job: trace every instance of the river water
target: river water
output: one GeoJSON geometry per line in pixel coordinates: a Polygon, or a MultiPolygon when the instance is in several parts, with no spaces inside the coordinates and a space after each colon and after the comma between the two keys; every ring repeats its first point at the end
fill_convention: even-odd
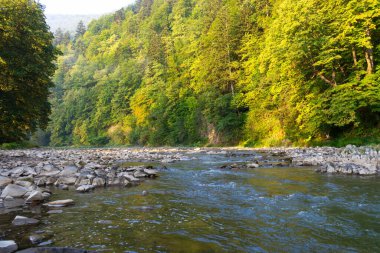
{"type": "Polygon", "coordinates": [[[169,164],[168,169],[160,172],[160,177],[154,180],[148,180],[136,187],[96,189],[93,193],[81,194],[71,191],[55,191],[51,200],[72,198],[77,203],[73,206],[62,208],[63,214],[48,214],[46,209],[40,207],[20,210],[0,215],[0,234],[3,238],[16,240],[21,248],[30,247],[29,235],[43,236],[42,242],[52,246],[66,246],[106,252],[380,252],[380,177],[362,177],[319,174],[314,172],[314,168],[303,167],[301,168],[273,167],[242,170],[224,170],[217,168],[224,164],[253,160],[258,154],[246,152],[236,152],[234,156],[227,156],[223,153],[216,152],[212,154],[200,153],[193,155],[194,159],[169,164]],[[14,227],[9,224],[16,214],[41,219],[41,224],[28,227],[14,227]],[[147,196],[142,195],[143,190],[148,192],[147,196]]]}

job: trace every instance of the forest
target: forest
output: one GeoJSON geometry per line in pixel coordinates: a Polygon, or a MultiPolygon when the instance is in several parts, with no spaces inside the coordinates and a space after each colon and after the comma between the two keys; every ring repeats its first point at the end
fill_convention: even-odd
{"type": "Polygon", "coordinates": [[[245,146],[307,146],[342,139],[359,139],[380,141],[380,4],[377,0],[138,0],[135,4],[93,21],[86,27],[80,25],[72,39],[59,32],[55,34],[54,45],[62,52],[56,61],[57,69],[53,78],[54,86],[51,90],[50,101],[52,109],[48,126],[43,132],[39,131],[38,136],[53,146],[136,145],[159,146],[163,145],[216,146],[240,145],[245,146]]]}

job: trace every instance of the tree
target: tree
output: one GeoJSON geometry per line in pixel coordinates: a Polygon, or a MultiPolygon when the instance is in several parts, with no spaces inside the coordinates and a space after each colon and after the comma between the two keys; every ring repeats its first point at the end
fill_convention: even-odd
{"type": "Polygon", "coordinates": [[[0,109],[1,113],[0,118],[0,143],[15,141],[25,138],[38,128],[46,128],[48,121],[48,115],[50,111],[50,106],[48,101],[49,89],[53,84],[50,78],[54,73],[55,67],[53,63],[58,52],[52,45],[53,37],[45,21],[42,6],[34,1],[20,0],[0,0],[0,109]]]}
{"type": "Polygon", "coordinates": [[[82,36],[86,31],[86,27],[83,22],[84,21],[80,20],[77,26],[75,36],[75,40],[82,36]]]}

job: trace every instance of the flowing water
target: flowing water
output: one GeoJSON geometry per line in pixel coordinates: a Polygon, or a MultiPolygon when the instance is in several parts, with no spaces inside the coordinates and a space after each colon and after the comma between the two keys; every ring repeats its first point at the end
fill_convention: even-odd
{"type": "Polygon", "coordinates": [[[318,174],[314,172],[314,168],[261,168],[246,170],[222,170],[217,168],[223,164],[251,160],[255,157],[254,153],[248,155],[238,154],[231,158],[223,154],[195,154],[195,159],[170,164],[167,170],[161,172],[158,179],[146,181],[137,187],[100,189],[88,194],[80,194],[73,191],[55,191],[52,200],[72,198],[77,203],[73,206],[62,208],[63,214],[48,214],[44,208],[39,207],[13,212],[0,216],[0,235],[7,239],[15,239],[21,247],[31,246],[28,237],[32,235],[44,234],[44,242],[52,246],[66,246],[106,252],[380,252],[380,181],[378,177],[360,177],[318,174]],[[13,227],[9,224],[16,214],[41,219],[41,224],[27,227],[13,227]],[[149,194],[145,196],[141,194],[145,189],[149,194]]]}

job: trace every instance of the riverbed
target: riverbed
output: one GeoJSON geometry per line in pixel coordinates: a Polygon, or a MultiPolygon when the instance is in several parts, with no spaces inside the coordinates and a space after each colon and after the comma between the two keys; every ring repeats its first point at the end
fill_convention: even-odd
{"type": "MultiPolygon", "coordinates": [[[[316,173],[315,167],[267,166],[256,168],[230,169],[220,169],[227,164],[244,164],[260,158],[262,154],[250,150],[221,152],[185,152],[189,158],[166,164],[167,169],[161,170],[158,179],[147,180],[135,187],[116,187],[98,188],[89,193],[78,193],[73,190],[65,191],[51,188],[53,194],[50,200],[73,199],[76,205],[62,208],[56,213],[47,213],[50,209],[40,206],[19,208],[12,211],[0,214],[0,238],[10,240],[15,240],[21,248],[33,247],[30,236],[38,239],[34,245],[47,245],[51,247],[69,247],[80,248],[102,252],[380,252],[380,183],[379,176],[332,175],[316,173]],[[18,227],[12,226],[11,223],[16,214],[39,219],[41,223],[37,225],[18,227]]],[[[153,161],[133,163],[156,166],[161,165],[153,161]]]]}

